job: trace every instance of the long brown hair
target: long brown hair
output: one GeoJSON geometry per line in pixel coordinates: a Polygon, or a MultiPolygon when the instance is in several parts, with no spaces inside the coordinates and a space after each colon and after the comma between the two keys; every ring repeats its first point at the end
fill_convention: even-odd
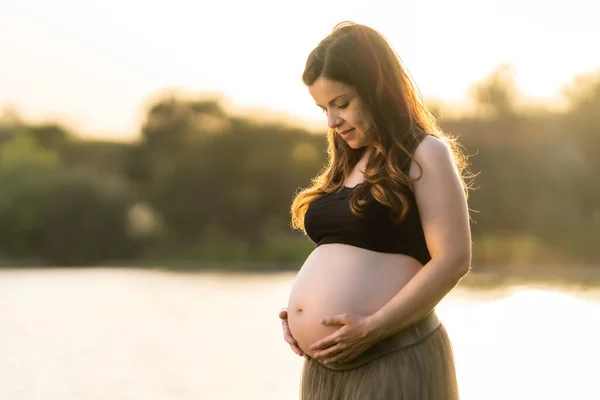
{"type": "MultiPolygon", "coordinates": [[[[373,121],[373,128],[369,133],[373,149],[365,170],[365,182],[352,192],[350,203],[353,214],[360,215],[367,201],[366,196],[369,192],[374,199],[392,209],[398,222],[403,218],[409,206],[405,190],[413,188],[413,182],[408,175],[408,167],[418,144],[428,135],[436,137],[451,145],[466,193],[468,189],[462,174],[466,169],[466,159],[455,139],[440,130],[435,118],[425,107],[416,87],[395,51],[383,36],[372,28],[346,20],[336,25],[331,33],[309,54],[303,75],[305,85],[310,86],[320,77],[343,83],[354,88],[369,112],[373,121]]],[[[312,181],[312,185],[296,195],[291,206],[292,228],[304,231],[304,216],[310,203],[321,196],[343,189],[345,180],[361,157],[365,148],[353,149],[331,128],[327,134],[328,152],[328,164],[312,181]]]]}

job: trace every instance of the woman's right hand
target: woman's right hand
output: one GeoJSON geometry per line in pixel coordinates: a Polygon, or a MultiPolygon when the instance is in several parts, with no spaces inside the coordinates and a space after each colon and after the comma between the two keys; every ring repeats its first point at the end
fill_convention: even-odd
{"type": "Polygon", "coordinates": [[[304,355],[303,351],[300,349],[297,342],[293,337],[289,328],[288,319],[287,308],[283,308],[279,313],[279,317],[282,321],[282,324],[284,339],[290,346],[294,352],[300,356],[304,355]]]}

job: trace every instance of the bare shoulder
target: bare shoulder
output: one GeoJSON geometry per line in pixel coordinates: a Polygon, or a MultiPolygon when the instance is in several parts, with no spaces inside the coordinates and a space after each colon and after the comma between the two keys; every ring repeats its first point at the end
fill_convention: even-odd
{"type": "Polygon", "coordinates": [[[428,171],[444,170],[451,171],[455,169],[455,159],[451,147],[445,141],[434,136],[428,135],[421,142],[417,147],[414,154],[414,158],[410,169],[410,173],[411,178],[416,179],[428,171]]]}
{"type": "Polygon", "coordinates": [[[410,175],[415,177],[414,191],[428,247],[433,258],[445,259],[459,267],[464,274],[470,264],[470,230],[467,200],[454,154],[451,143],[429,135],[417,146],[410,170],[410,175]]]}

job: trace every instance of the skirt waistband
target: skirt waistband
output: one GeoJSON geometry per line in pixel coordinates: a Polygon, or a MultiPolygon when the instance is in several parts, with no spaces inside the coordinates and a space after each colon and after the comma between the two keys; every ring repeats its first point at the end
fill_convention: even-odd
{"type": "Polygon", "coordinates": [[[378,342],[350,362],[342,363],[335,362],[323,365],[322,360],[317,360],[325,367],[332,370],[346,370],[356,368],[376,359],[403,348],[409,347],[418,343],[424,339],[441,325],[441,323],[436,313],[432,312],[427,316],[416,323],[393,335],[378,342]]]}

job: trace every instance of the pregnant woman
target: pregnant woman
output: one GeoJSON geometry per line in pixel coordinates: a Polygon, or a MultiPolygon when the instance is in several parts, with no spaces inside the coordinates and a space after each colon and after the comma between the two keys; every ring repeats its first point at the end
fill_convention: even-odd
{"type": "Polygon", "coordinates": [[[338,25],[309,55],[302,78],[317,105],[326,113],[328,124],[328,165],[310,187],[297,194],[292,205],[292,226],[305,232],[317,245],[298,273],[290,294],[288,306],[280,312],[285,339],[298,354],[305,357],[301,386],[301,399],[306,400],[371,400],[375,399],[434,400],[458,399],[458,393],[452,348],[446,331],[434,311],[436,306],[470,269],[471,243],[465,178],[466,161],[455,141],[442,131],[422,103],[410,78],[397,55],[380,33],[363,25],[347,22],[338,25]]]}

